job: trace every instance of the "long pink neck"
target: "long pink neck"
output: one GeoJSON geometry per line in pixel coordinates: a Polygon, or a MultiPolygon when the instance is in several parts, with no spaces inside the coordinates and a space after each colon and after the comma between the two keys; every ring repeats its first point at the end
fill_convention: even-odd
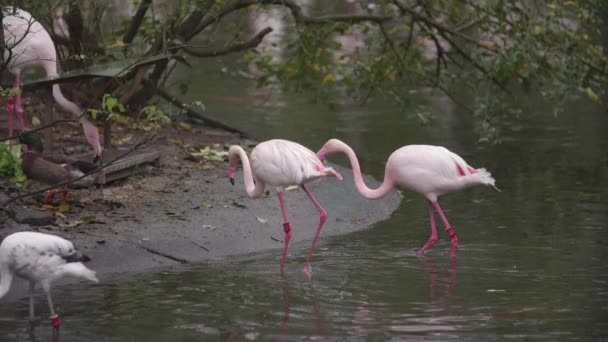
{"type": "Polygon", "coordinates": [[[254,180],[252,171],[249,159],[245,151],[239,146],[232,146],[229,151],[229,167],[235,167],[239,159],[241,160],[243,168],[244,181],[247,194],[252,198],[258,197],[264,193],[265,184],[258,179],[256,183],[254,180]]]}
{"type": "Polygon", "coordinates": [[[348,156],[353,172],[355,184],[359,192],[365,197],[371,199],[377,199],[383,197],[389,193],[393,188],[393,182],[387,171],[385,171],[385,176],[383,182],[379,188],[375,189],[370,189],[364,182],[359,163],[355,153],[351,148],[346,145],[339,149],[348,156]]]}

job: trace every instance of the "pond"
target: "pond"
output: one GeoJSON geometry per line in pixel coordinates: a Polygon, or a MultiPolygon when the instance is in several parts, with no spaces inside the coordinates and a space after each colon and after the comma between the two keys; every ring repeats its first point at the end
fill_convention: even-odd
{"type": "MultiPolygon", "coordinates": [[[[496,145],[478,145],[470,116],[443,96],[420,89],[412,89],[412,112],[404,112],[392,104],[374,100],[364,107],[349,105],[332,110],[321,104],[312,104],[308,95],[279,91],[262,91],[218,62],[199,61],[192,69],[177,69],[176,79],[201,80],[192,84],[187,99],[204,101],[209,115],[252,133],[259,140],[281,137],[297,141],[316,150],[330,137],[337,137],[349,143],[357,151],[364,171],[381,180],[387,156],[402,145],[422,143],[446,146],[473,165],[491,170],[502,193],[488,188],[476,188],[444,196],[440,201],[460,237],[460,246],[455,256],[451,255],[448,236],[440,230],[439,241],[423,258],[415,254],[430,235],[426,203],[420,195],[406,191],[401,206],[389,220],[374,225],[367,230],[339,237],[322,239],[314,260],[314,275],[309,281],[301,271],[308,244],[293,246],[284,277],[277,273],[278,254],[275,250],[186,268],[174,268],[133,276],[116,276],[98,285],[57,287],[53,296],[65,311],[60,341],[162,341],[253,340],[451,340],[485,341],[498,339],[577,340],[608,337],[608,236],[606,232],[608,224],[608,117],[604,110],[583,100],[570,102],[556,118],[546,104],[529,98],[525,118],[503,133],[503,143],[496,145]],[[432,125],[422,125],[413,113],[422,106],[432,114],[432,125]]],[[[27,298],[11,306],[0,306],[0,341],[50,341],[51,329],[42,324],[33,333],[27,331],[27,298]]],[[[329,158],[346,166],[345,158],[329,158]]],[[[39,313],[46,309],[41,296],[39,313]]]]}

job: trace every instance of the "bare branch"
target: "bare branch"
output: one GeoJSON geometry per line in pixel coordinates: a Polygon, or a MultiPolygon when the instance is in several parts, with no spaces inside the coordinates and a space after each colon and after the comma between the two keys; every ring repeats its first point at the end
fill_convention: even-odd
{"type": "Polygon", "coordinates": [[[124,36],[123,41],[127,46],[132,42],[136,35],[140,27],[143,22],[146,13],[151,4],[152,0],[142,0],[130,24],[129,28],[124,36]]]}
{"type": "Polygon", "coordinates": [[[270,27],[266,27],[249,40],[242,42],[238,42],[222,48],[215,50],[195,50],[190,47],[184,47],[184,51],[191,55],[198,57],[212,57],[237,52],[248,49],[253,48],[260,44],[263,38],[268,34],[274,30],[270,27]]]}

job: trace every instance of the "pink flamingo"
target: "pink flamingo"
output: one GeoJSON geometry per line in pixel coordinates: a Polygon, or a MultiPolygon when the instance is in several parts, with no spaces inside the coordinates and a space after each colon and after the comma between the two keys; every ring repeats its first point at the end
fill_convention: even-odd
{"type": "MultiPolygon", "coordinates": [[[[9,71],[14,77],[13,87],[18,89],[21,85],[21,72],[24,68],[39,67],[44,69],[48,80],[58,76],[57,67],[57,55],[53,41],[41,24],[32,17],[30,13],[18,8],[7,7],[1,9],[4,13],[3,17],[4,37],[4,60],[7,64],[9,71]]],[[[98,129],[83,113],[82,108],[64,97],[58,84],[53,84],[52,93],[55,100],[61,108],[77,117],[82,125],[85,135],[95,154],[95,161],[101,157],[102,149],[98,129]]],[[[18,90],[8,102],[9,123],[9,137],[13,137],[13,116],[16,109],[21,131],[25,131],[25,123],[21,101],[21,94],[18,90]]]]}
{"type": "Polygon", "coordinates": [[[355,184],[359,192],[365,197],[371,199],[377,199],[386,195],[397,185],[421,194],[427,198],[431,227],[431,234],[429,239],[419,252],[423,253],[438,241],[433,208],[437,211],[445,226],[451,238],[452,247],[458,247],[458,239],[455,231],[448,221],[438,201],[440,195],[459,190],[476,185],[484,185],[491,186],[500,191],[495,186],[495,180],[487,170],[482,168],[476,169],[470,166],[458,155],[443,147],[427,145],[410,145],[399,148],[390,155],[386,164],[384,181],[378,189],[371,189],[366,186],[363,180],[358,160],[353,150],[345,143],[337,139],[331,139],[316,153],[320,160],[324,160],[326,156],[340,152],[346,154],[353,169],[355,184]]]}
{"type": "Polygon", "coordinates": [[[304,184],[318,178],[333,175],[342,181],[342,176],[330,167],[326,167],[317,157],[314,152],[299,144],[291,141],[276,139],[259,143],[251,152],[251,162],[246,153],[240,146],[234,145],[229,148],[229,158],[228,177],[233,185],[238,160],[240,159],[243,165],[244,181],[248,196],[255,198],[263,195],[266,184],[273,186],[277,189],[280,206],[284,221],[283,225],[285,234],[285,239],[280,268],[282,274],[285,262],[287,250],[291,235],[291,231],[283,196],[284,188],[293,185],[299,185],[308,196],[320,214],[320,222],[310,250],[307,257],[304,270],[309,276],[311,272],[310,262],[318,239],[327,216],[326,212],[312,195],[304,184]]]}

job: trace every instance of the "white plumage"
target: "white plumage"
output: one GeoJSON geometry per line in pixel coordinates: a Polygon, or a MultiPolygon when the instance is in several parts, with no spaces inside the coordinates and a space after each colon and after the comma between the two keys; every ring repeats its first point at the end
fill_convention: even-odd
{"type": "Polygon", "coordinates": [[[34,319],[33,292],[36,283],[40,284],[47,296],[53,326],[59,327],[59,319],[54,310],[50,291],[51,283],[56,280],[66,276],[76,277],[94,282],[98,282],[95,272],[89,269],[82,263],[91,260],[86,256],[79,252],[70,241],[57,236],[35,232],[19,232],[7,236],[0,245],[0,299],[10,290],[14,275],[30,281],[30,319],[34,319]]]}

